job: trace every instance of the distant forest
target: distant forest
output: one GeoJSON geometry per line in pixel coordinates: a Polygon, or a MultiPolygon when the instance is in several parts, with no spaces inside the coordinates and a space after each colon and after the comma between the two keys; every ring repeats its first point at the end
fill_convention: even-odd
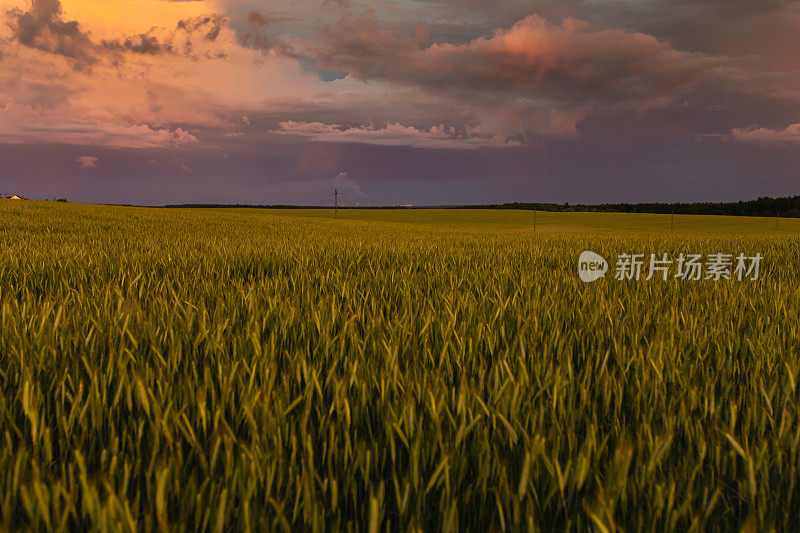
{"type": "MultiPolygon", "coordinates": [[[[634,213],[715,215],[800,218],[800,196],[778,198],[763,197],[756,200],[721,203],[706,202],[700,203],[637,203],[591,204],[515,203],[481,205],[409,207],[391,206],[361,206],[357,207],[339,206],[339,209],[423,209],[428,208],[451,209],[486,209],[533,210],[555,212],[611,212],[634,213]]],[[[167,208],[250,208],[273,209],[328,209],[333,206],[256,205],[188,204],[163,206],[167,208]]]]}
{"type": "Polygon", "coordinates": [[[800,218],[800,196],[778,198],[762,197],[755,200],[721,203],[704,202],[700,203],[645,203],[629,204],[625,203],[590,205],[581,204],[521,203],[510,203],[488,206],[489,208],[506,209],[534,210],[560,212],[611,212],[634,213],[713,215],[771,217],[779,216],[786,218],[800,218]]]}

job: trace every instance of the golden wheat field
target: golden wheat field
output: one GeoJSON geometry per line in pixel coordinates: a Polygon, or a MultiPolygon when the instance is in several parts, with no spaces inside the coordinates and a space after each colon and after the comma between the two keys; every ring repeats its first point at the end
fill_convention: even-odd
{"type": "Polygon", "coordinates": [[[341,211],[335,221],[332,211],[178,210],[1,201],[0,219],[0,530],[246,531],[356,530],[377,531],[792,530],[800,524],[800,254],[800,221],[719,217],[677,217],[671,232],[669,216],[539,212],[535,232],[530,212],[461,210],[341,211]],[[758,280],[615,280],[612,275],[589,285],[580,280],[575,266],[584,249],[612,258],[624,253],[759,253],[764,257],[758,280]]]}

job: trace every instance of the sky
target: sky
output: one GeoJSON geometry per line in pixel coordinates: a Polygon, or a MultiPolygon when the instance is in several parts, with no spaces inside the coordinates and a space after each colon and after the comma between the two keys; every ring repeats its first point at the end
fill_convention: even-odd
{"type": "Polygon", "coordinates": [[[520,202],[592,203],[619,202],[725,201],[800,194],[800,2],[783,0],[70,0],[0,0],[0,194],[87,202],[137,204],[222,203],[329,205],[337,188],[341,205],[427,205],[520,202]]]}

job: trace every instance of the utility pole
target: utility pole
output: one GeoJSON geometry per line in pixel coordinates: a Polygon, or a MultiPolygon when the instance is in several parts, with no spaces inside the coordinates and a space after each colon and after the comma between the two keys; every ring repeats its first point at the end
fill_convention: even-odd
{"type": "Polygon", "coordinates": [[[334,192],[335,200],[335,219],[338,219],[338,189],[335,188],[334,192]]]}

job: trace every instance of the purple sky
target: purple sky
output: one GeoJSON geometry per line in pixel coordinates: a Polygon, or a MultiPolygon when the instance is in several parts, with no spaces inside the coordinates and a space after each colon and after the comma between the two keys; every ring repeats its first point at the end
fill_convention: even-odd
{"type": "Polygon", "coordinates": [[[158,0],[0,0],[0,193],[91,202],[147,204],[181,203],[328,204],[336,186],[344,203],[432,205],[521,201],[586,203],[656,201],[721,201],[800,194],[800,2],[780,0],[579,0],[564,1],[480,0],[228,0],[180,1],[158,0]]]}

